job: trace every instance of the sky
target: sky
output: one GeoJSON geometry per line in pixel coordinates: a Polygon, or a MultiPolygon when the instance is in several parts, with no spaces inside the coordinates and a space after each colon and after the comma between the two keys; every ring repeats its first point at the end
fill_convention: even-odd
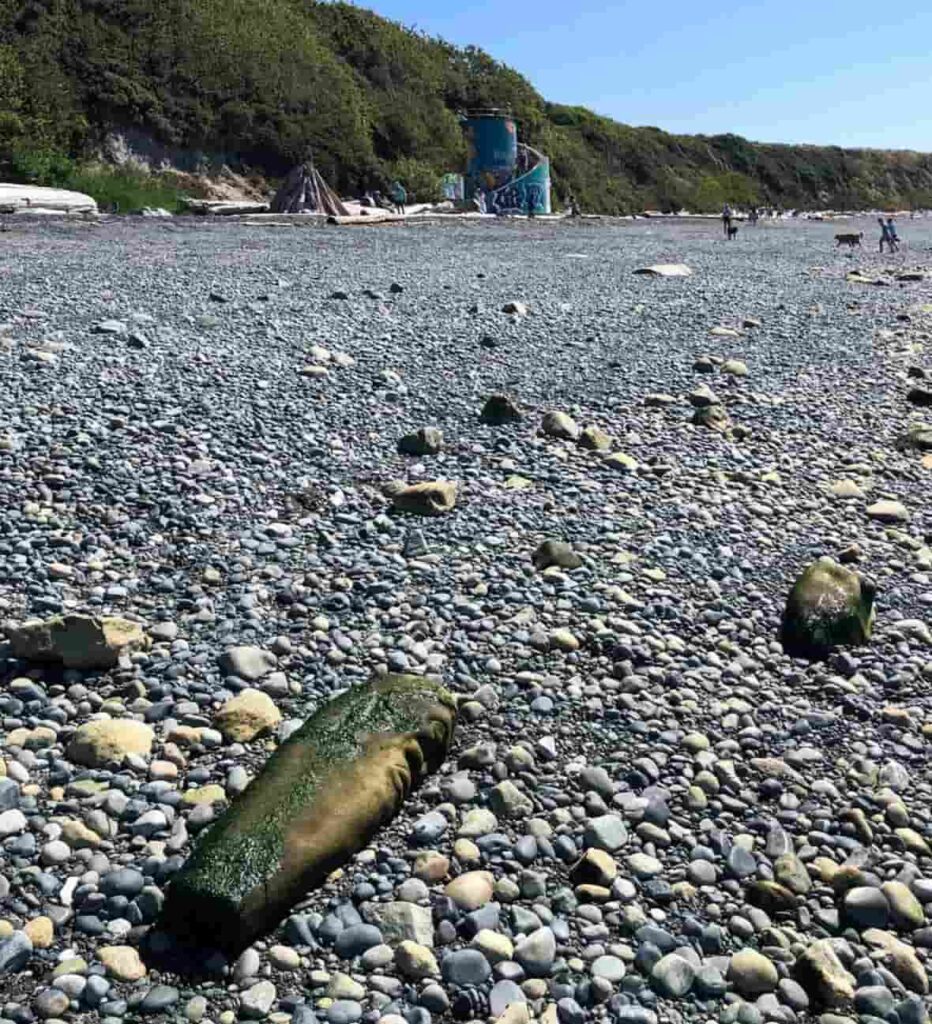
{"type": "Polygon", "coordinates": [[[932,151],[932,3],[915,0],[764,0],[755,3],[732,0],[646,0],[598,3],[594,0],[356,0],[380,14],[456,44],[476,44],[526,76],[547,100],[586,107],[631,125],[653,125],[675,133],[735,133],[756,141],[825,144],[932,151]]]}

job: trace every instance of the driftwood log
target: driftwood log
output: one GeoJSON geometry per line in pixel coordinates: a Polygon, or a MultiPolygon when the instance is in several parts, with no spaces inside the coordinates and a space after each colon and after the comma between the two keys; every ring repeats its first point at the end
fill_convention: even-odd
{"type": "Polygon", "coordinates": [[[456,715],[455,699],[439,685],[419,676],[387,675],[351,689],[321,708],[273,754],[261,772],[209,830],[169,887],[160,926],[204,945],[238,951],[277,925],[293,905],[362,847],[397,813],[412,787],[442,764],[452,738],[456,715]]]}

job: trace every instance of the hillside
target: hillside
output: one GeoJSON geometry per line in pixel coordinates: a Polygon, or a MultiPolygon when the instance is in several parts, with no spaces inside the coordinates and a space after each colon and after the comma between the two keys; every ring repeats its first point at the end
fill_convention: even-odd
{"type": "Polygon", "coordinates": [[[522,137],[551,156],[558,199],[572,191],[587,210],[624,213],[649,208],[715,209],[724,201],[756,201],[788,207],[932,206],[932,156],[925,154],[757,144],[735,136],[675,136],[651,127],[633,128],[583,109],[546,102],[521,75],[472,47],[460,48],[415,33],[355,6],[299,0],[4,0],[0,0],[0,174],[58,184],[75,180],[74,160],[86,161],[102,151],[108,135],[123,134],[135,148],[189,170],[203,157],[273,177],[281,175],[311,147],[323,173],[339,189],[350,193],[399,175],[421,199],[435,194],[440,173],[460,166],[465,154],[456,111],[475,106],[511,107],[520,122],[522,137]]]}

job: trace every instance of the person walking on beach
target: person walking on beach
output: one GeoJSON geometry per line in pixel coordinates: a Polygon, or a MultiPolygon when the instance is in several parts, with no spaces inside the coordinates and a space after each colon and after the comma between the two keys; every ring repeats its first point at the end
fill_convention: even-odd
{"type": "Polygon", "coordinates": [[[390,195],[395,208],[395,212],[402,215],[406,214],[405,206],[407,199],[407,194],[405,189],[401,183],[397,180],[392,183],[390,195]]]}
{"type": "Polygon", "coordinates": [[[899,241],[893,217],[888,217],[886,227],[888,244],[890,248],[891,253],[898,251],[899,245],[899,241]]]}
{"type": "Polygon", "coordinates": [[[730,237],[730,232],[733,214],[730,206],[726,203],[723,208],[721,216],[723,223],[723,232],[726,239],[730,237]]]}
{"type": "Polygon", "coordinates": [[[889,233],[889,229],[882,217],[878,217],[878,223],[881,229],[881,234],[879,242],[879,251],[883,253],[885,244],[889,246],[891,253],[893,250],[892,244],[889,233]]]}

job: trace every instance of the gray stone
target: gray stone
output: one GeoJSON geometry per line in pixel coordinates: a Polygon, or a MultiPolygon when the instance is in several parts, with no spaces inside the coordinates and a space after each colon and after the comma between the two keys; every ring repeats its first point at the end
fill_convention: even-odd
{"type": "Polygon", "coordinates": [[[605,850],[609,852],[613,852],[623,847],[628,839],[628,833],[623,821],[618,815],[608,814],[589,819],[584,832],[584,846],[605,850]]]}
{"type": "Polygon", "coordinates": [[[447,954],[443,959],[441,966],[441,970],[444,981],[462,988],[474,987],[483,984],[491,975],[491,967],[482,953],[475,949],[461,949],[447,954]]]}
{"type": "Polygon", "coordinates": [[[669,953],[661,958],[654,966],[651,972],[651,978],[656,989],[662,995],[674,998],[679,998],[687,994],[692,986],[695,978],[695,969],[691,963],[683,957],[675,953],[669,953]]]}
{"type": "Polygon", "coordinates": [[[391,945],[407,940],[432,948],[434,944],[434,929],[432,915],[429,908],[405,901],[395,901],[386,903],[368,903],[363,906],[362,912],[367,921],[377,926],[381,933],[383,941],[391,945]]]}
{"type": "Polygon", "coordinates": [[[28,935],[21,931],[16,931],[6,939],[0,942],[0,975],[17,972],[23,968],[29,960],[33,947],[28,935]]]}
{"type": "Polygon", "coordinates": [[[543,927],[536,930],[519,942],[516,946],[514,952],[514,958],[521,966],[529,977],[536,978],[544,978],[550,975],[556,954],[556,941],[553,931],[548,927],[543,927]]]}
{"type": "Polygon", "coordinates": [[[252,1019],[260,1019],[266,1016],[274,1003],[277,995],[276,987],[271,981],[261,980],[249,987],[240,997],[240,1015],[252,1019]]]}

